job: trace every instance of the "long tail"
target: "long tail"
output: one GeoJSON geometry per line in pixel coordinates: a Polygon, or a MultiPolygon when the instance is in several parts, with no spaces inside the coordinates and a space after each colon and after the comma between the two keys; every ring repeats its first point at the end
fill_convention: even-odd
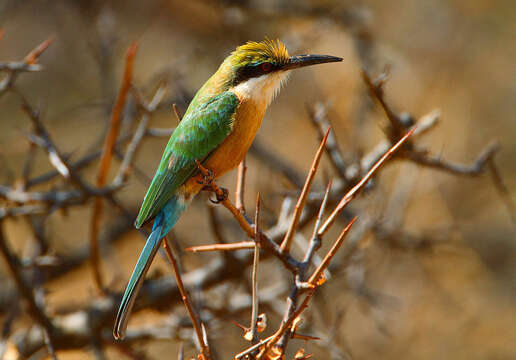
{"type": "Polygon", "coordinates": [[[174,195],[166,204],[158,214],[155,219],[152,231],[146,242],[131,276],[122,299],[117,315],[114,326],[113,334],[116,340],[124,338],[128,320],[130,314],[136,297],[154,257],[162,242],[162,240],[175,224],[188,205],[183,195],[174,195]]]}

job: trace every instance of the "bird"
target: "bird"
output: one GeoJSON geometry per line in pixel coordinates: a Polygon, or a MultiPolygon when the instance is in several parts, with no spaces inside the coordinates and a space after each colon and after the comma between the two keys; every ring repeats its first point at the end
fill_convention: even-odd
{"type": "Polygon", "coordinates": [[[343,61],[343,58],[327,55],[304,55],[290,56],[286,47],[280,40],[266,39],[262,41],[251,41],[239,46],[227,56],[218,69],[198,91],[190,103],[183,117],[171,135],[153,179],[146,194],[135,222],[135,227],[139,228],[153,220],[152,230],[138,259],[123,296],[115,321],[113,333],[115,339],[124,339],[128,320],[137,294],[153,259],[164,238],[176,223],[196,194],[201,191],[205,183],[199,165],[210,171],[212,179],[216,179],[239,165],[249,149],[259,129],[267,108],[288,78],[292,70],[311,65],[343,61]]]}

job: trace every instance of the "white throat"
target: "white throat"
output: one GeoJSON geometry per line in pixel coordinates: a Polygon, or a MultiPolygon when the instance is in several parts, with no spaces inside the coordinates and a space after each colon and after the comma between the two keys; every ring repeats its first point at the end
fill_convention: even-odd
{"type": "Polygon", "coordinates": [[[239,84],[233,88],[233,92],[242,100],[251,100],[256,103],[267,107],[279,92],[283,83],[287,81],[290,71],[279,71],[253,78],[252,78],[239,84]]]}

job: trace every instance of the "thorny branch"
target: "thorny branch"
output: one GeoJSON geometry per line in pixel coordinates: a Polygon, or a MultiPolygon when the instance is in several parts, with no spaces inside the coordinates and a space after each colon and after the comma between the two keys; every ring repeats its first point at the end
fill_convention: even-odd
{"type": "Polygon", "coordinates": [[[18,62],[0,62],[0,72],[7,72],[7,74],[0,82],[0,97],[12,88],[19,74],[25,72],[33,72],[42,70],[42,66],[37,63],[39,56],[51,45],[54,40],[54,37],[50,37],[37,46],[27,54],[23,60],[18,62]]]}
{"type": "MultiPolygon", "coordinates": [[[[436,125],[439,113],[433,112],[415,122],[411,117],[398,115],[384,98],[383,85],[387,78],[385,74],[374,80],[364,70],[363,79],[370,93],[381,107],[389,121],[387,138],[354,163],[347,161],[338,145],[336,134],[330,131],[331,123],[324,104],[316,104],[309,113],[322,141],[305,181],[294,167],[271,150],[255,143],[250,153],[285,177],[301,191],[286,194],[284,212],[273,227],[262,229],[256,216],[253,224],[245,217],[244,198],[246,163],[242,163],[239,169],[234,204],[225,196],[225,192],[214,183],[209,186],[250,240],[229,243],[223,240],[222,228],[234,226],[235,222],[224,223],[211,211],[212,228],[218,243],[187,248],[192,251],[223,251],[229,255],[217,258],[192,271],[179,275],[176,261],[167,244],[165,250],[176,272],[176,281],[166,278],[147,280],[143,287],[134,311],[151,308],[163,310],[183,302],[191,319],[202,356],[207,360],[212,354],[206,337],[214,325],[211,321],[221,312],[208,304],[200,311],[193,306],[186,293],[186,288],[209,290],[217,286],[239,280],[243,269],[253,267],[252,281],[253,297],[241,307],[226,307],[226,313],[233,314],[243,308],[251,311],[251,329],[256,323],[258,309],[272,309],[266,304],[278,304],[285,293],[283,288],[269,299],[265,290],[257,288],[258,260],[275,259],[286,268],[292,281],[282,321],[272,336],[259,340],[259,331],[252,330],[253,345],[235,356],[238,360],[244,357],[270,359],[283,357],[290,338],[313,339],[297,333],[299,319],[318,289],[325,281],[331,264],[338,262],[339,268],[346,267],[359,241],[369,229],[382,230],[376,222],[364,216],[349,235],[349,243],[356,244],[338,260],[335,255],[344,242],[357,214],[344,208],[360,192],[380,173],[380,167],[391,156],[455,175],[476,176],[488,172],[514,219],[515,207],[494,161],[499,145],[493,144],[482,151],[471,166],[447,162],[419,146],[417,139],[436,125]],[[323,151],[327,154],[336,176],[324,192],[311,190],[323,151]],[[315,261],[321,243],[332,226],[352,217],[352,221],[346,225],[322,260],[315,261]],[[313,220],[315,227],[299,261],[292,251],[292,240],[313,220]],[[334,205],[333,211],[325,219],[325,210],[334,205]]],[[[23,339],[12,339],[20,356],[29,357],[45,347],[53,357],[56,351],[91,346],[101,359],[104,346],[115,346],[125,354],[134,354],[128,346],[142,340],[177,337],[179,321],[152,328],[130,328],[125,343],[115,345],[109,331],[121,294],[104,287],[100,275],[97,239],[91,242],[96,282],[99,288],[108,291],[101,297],[96,297],[88,304],[60,310],[50,316],[36,299],[34,287],[24,276],[28,264],[37,264],[39,260],[21,261],[9,247],[2,226],[6,217],[27,217],[40,214],[47,216],[56,210],[85,205],[92,198],[96,204],[106,199],[126,216],[130,212],[113,197],[131,176],[136,153],[145,137],[168,137],[173,129],[149,129],[149,120],[164,96],[164,87],[159,87],[148,104],[131,83],[131,63],[135,48],[130,48],[122,86],[111,119],[111,127],[106,136],[104,148],[73,161],[61,151],[42,121],[40,112],[32,108],[15,86],[16,77],[23,72],[39,71],[38,58],[51,43],[51,38],[38,46],[21,61],[0,63],[0,71],[7,73],[0,83],[0,96],[11,90],[22,99],[22,105],[33,126],[28,136],[31,146],[20,184],[0,185],[0,249],[19,293],[27,301],[29,314],[43,331],[28,328],[23,339]],[[140,122],[133,133],[118,135],[117,125],[130,90],[141,114],[140,122]],[[37,177],[30,178],[32,153],[40,148],[44,150],[54,170],[37,177]],[[88,185],[80,172],[96,161],[101,157],[96,186],[88,185]],[[117,152],[122,160],[112,183],[106,183],[111,158],[117,152]],[[64,180],[60,186],[49,187],[56,177],[64,180]],[[34,185],[47,186],[47,190],[30,191],[34,185]]],[[[50,274],[53,268],[57,275],[47,276],[46,280],[67,272],[74,267],[58,265],[60,260],[67,265],[68,258],[58,259],[56,264],[40,270],[50,274]]],[[[92,235],[97,238],[100,213],[98,209],[92,213],[92,235]]],[[[89,257],[82,255],[74,262],[75,266],[86,261],[89,257]]],[[[178,121],[180,115],[174,106],[178,121]]]]}

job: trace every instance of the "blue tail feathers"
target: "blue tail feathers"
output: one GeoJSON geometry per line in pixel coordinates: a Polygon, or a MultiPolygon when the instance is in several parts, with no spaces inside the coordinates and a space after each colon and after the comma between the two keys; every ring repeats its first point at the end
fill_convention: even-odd
{"type": "Polygon", "coordinates": [[[176,223],[187,206],[183,196],[176,194],[168,201],[155,218],[152,231],[146,242],[137,262],[123,296],[116,318],[113,333],[115,339],[123,339],[127,325],[128,319],[132,309],[137,294],[142,284],[148,270],[163,239],[176,223]]]}

